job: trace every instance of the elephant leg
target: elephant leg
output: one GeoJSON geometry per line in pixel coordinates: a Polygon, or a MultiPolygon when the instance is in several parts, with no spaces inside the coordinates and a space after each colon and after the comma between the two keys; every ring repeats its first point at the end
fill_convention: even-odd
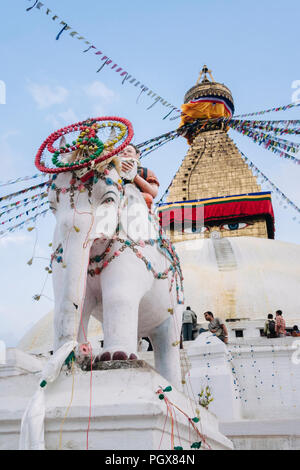
{"type": "Polygon", "coordinates": [[[163,323],[151,331],[150,338],[154,350],[155,368],[160,374],[179,390],[182,388],[181,381],[180,351],[178,342],[179,338],[176,337],[176,330],[173,323],[175,319],[171,317],[166,319],[163,323]]]}
{"type": "Polygon", "coordinates": [[[138,312],[140,300],[143,294],[135,283],[130,279],[113,279],[109,276],[101,278],[103,312],[104,350],[99,360],[122,359],[133,359],[137,358],[137,342],[138,320],[138,312]]]}
{"type": "Polygon", "coordinates": [[[62,263],[54,265],[53,270],[53,278],[55,302],[54,321],[54,350],[56,350],[66,342],[77,339],[78,327],[80,321],[82,308],[84,304],[85,290],[88,263],[89,261],[89,248],[83,251],[82,244],[78,244],[64,257],[65,268],[62,267],[62,263]],[[81,251],[82,257],[78,256],[81,251]],[[80,258],[82,262],[77,262],[80,258]]]}
{"type": "Polygon", "coordinates": [[[88,334],[88,328],[90,317],[92,312],[96,306],[97,302],[96,297],[93,295],[88,286],[87,286],[85,294],[85,298],[84,303],[82,310],[82,313],[79,319],[78,334],[77,340],[79,344],[88,342],[87,336],[88,334]]]}

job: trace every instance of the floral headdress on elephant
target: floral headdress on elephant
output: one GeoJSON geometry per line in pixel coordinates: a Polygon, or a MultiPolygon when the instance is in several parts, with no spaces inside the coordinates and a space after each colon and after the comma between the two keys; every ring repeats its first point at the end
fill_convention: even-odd
{"type": "Polygon", "coordinates": [[[43,172],[53,174],[70,171],[87,174],[94,169],[101,172],[109,162],[113,162],[117,169],[120,173],[120,165],[116,157],[130,142],[133,136],[133,131],[131,123],[124,118],[114,117],[100,117],[96,118],[90,118],[84,121],[72,124],[53,133],[43,142],[38,151],[35,159],[35,163],[38,169],[43,172]],[[66,135],[77,140],[66,140],[66,135]],[[51,158],[51,163],[49,166],[49,154],[51,158]],[[111,134],[107,137],[107,131],[111,134]],[[73,137],[74,133],[78,134],[73,137]]]}

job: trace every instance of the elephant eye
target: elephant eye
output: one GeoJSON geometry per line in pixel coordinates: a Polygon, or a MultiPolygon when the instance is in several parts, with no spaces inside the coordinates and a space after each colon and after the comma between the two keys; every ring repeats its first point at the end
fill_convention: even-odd
{"type": "Polygon", "coordinates": [[[113,197],[110,197],[106,198],[103,202],[103,204],[110,204],[115,202],[115,201],[113,197]]]}
{"type": "Polygon", "coordinates": [[[221,225],[221,229],[230,230],[235,230],[242,229],[248,226],[248,224],[246,223],[240,222],[237,222],[233,223],[225,224],[221,225]]]}

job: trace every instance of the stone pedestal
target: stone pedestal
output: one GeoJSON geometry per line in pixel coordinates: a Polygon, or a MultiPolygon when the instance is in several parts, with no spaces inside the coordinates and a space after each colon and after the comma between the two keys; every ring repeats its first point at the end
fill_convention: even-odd
{"type": "Polygon", "coordinates": [[[30,373],[37,373],[41,371],[45,361],[29,354],[19,349],[15,348],[7,348],[4,355],[5,359],[0,365],[0,377],[6,377],[20,375],[30,373]]]}
{"type": "MultiPolygon", "coordinates": [[[[154,450],[168,450],[172,449],[171,438],[171,422],[165,401],[159,399],[157,391],[170,385],[153,368],[143,361],[122,361],[117,369],[84,371],[76,366],[74,373],[62,371],[56,382],[49,384],[45,390],[46,407],[45,434],[46,449],[59,449],[61,431],[61,449],[86,449],[89,418],[91,414],[88,442],[88,449],[123,450],[133,449],[154,450]]],[[[0,378],[0,449],[17,449],[21,418],[29,400],[38,387],[39,379],[35,374],[23,374],[0,378]]],[[[200,422],[196,425],[205,438],[207,445],[214,449],[232,449],[232,443],[219,432],[218,421],[214,415],[200,407],[200,422]]],[[[191,443],[200,440],[187,418],[177,410],[174,416],[174,446],[179,446],[189,450],[191,443]]],[[[174,389],[164,395],[190,418],[194,418],[197,405],[180,392],[174,389]]]]}
{"type": "Polygon", "coordinates": [[[210,333],[203,333],[198,336],[196,340],[190,343],[187,350],[187,354],[191,363],[191,369],[186,378],[185,391],[198,399],[198,393],[208,385],[212,394],[213,400],[209,405],[209,410],[215,414],[220,421],[233,421],[241,418],[241,406],[240,399],[237,392],[237,387],[235,383],[234,368],[230,361],[230,356],[224,343],[215,336],[210,333]]]}

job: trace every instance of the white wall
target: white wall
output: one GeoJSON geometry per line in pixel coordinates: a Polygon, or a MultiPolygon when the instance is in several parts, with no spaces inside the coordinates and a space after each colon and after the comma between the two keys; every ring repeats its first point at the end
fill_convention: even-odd
{"type": "Polygon", "coordinates": [[[201,388],[209,384],[214,400],[208,407],[220,419],[220,429],[234,444],[236,449],[300,449],[300,338],[289,337],[273,339],[262,338],[238,339],[226,346],[212,334],[202,333],[195,341],[186,343],[187,353],[191,363],[191,368],[187,377],[187,391],[197,396],[201,388]]]}
{"type": "MultiPolygon", "coordinates": [[[[235,400],[240,402],[242,419],[268,419],[300,417],[300,338],[287,337],[274,339],[261,338],[253,339],[236,339],[234,343],[224,346],[224,367],[229,368],[233,382],[232,394],[235,400]]],[[[195,395],[199,393],[201,386],[211,385],[214,401],[224,401],[224,390],[213,386],[213,378],[215,374],[217,365],[220,367],[220,352],[214,351],[213,345],[207,344],[201,336],[207,334],[202,334],[193,342],[189,343],[187,352],[192,364],[191,374],[198,377],[198,390],[194,390],[195,395]],[[194,373],[197,367],[197,374],[194,373]]],[[[213,403],[210,408],[214,411],[213,403]]],[[[219,415],[220,420],[225,418],[219,415]]]]}
{"type": "Polygon", "coordinates": [[[237,392],[241,400],[242,412],[242,417],[248,419],[258,419],[267,418],[274,419],[279,418],[283,419],[300,417],[300,365],[297,360],[297,354],[296,345],[300,346],[300,338],[290,338],[266,339],[262,339],[258,342],[242,340],[237,341],[228,348],[232,356],[232,362],[237,380],[237,392]]]}

